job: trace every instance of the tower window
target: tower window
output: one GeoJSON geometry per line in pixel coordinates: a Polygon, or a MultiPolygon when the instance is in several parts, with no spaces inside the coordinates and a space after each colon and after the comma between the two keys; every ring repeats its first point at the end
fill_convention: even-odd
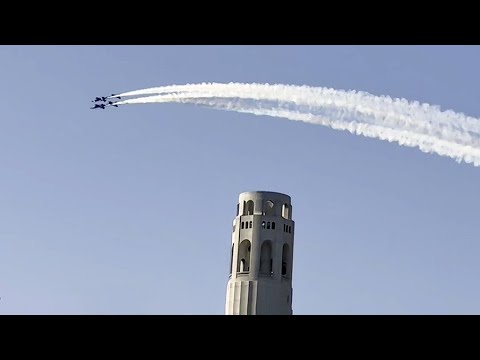
{"type": "Polygon", "coordinates": [[[291,227],[289,224],[288,229],[288,233],[291,233],[291,227]]]}
{"type": "Polygon", "coordinates": [[[265,221],[262,221],[261,226],[264,230],[265,228],[265,223],[266,225],[265,221]]]}
{"type": "Polygon", "coordinates": [[[286,219],[290,219],[290,210],[289,205],[285,203],[284,205],[283,203],[282,213],[282,217],[286,219]]]}
{"type": "Polygon", "coordinates": [[[267,202],[266,200],[264,207],[264,212],[263,210],[264,215],[271,216],[275,215],[275,207],[273,202],[269,200],[267,202]]]}
{"type": "Polygon", "coordinates": [[[271,275],[273,270],[272,249],[271,240],[267,240],[262,243],[260,255],[260,274],[267,275],[271,275]]]}
{"type": "Polygon", "coordinates": [[[272,228],[274,231],[275,227],[275,222],[272,222],[272,228]]]}
{"type": "Polygon", "coordinates": [[[249,223],[249,227],[252,228],[253,227],[253,223],[251,220],[249,223]]]}
{"type": "Polygon", "coordinates": [[[250,199],[247,203],[247,214],[245,215],[253,215],[254,211],[254,202],[251,200],[250,199]]]}
{"type": "Polygon", "coordinates": [[[241,222],[241,229],[244,229],[244,222],[241,222]]]}
{"type": "Polygon", "coordinates": [[[267,222],[267,229],[270,229],[270,222],[267,222]]]}
{"type": "Polygon", "coordinates": [[[233,262],[234,248],[234,244],[232,244],[231,253],[230,269],[230,274],[232,274],[233,262]]]}
{"type": "Polygon", "coordinates": [[[249,240],[243,240],[240,244],[238,249],[237,272],[247,272],[249,271],[250,263],[250,254],[251,244],[249,240]]]}
{"type": "Polygon", "coordinates": [[[285,243],[283,246],[282,253],[282,276],[288,276],[290,264],[288,263],[291,261],[290,258],[290,252],[289,245],[285,243]]]}

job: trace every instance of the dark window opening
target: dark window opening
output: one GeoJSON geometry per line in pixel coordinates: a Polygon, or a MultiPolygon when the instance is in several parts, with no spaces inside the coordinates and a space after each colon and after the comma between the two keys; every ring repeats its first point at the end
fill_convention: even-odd
{"type": "Polygon", "coordinates": [[[275,227],[275,222],[272,222],[272,228],[274,231],[275,227]]]}
{"type": "Polygon", "coordinates": [[[273,265],[272,254],[272,245],[270,240],[267,240],[262,243],[261,247],[260,256],[260,273],[264,275],[271,275],[272,273],[273,265]]]}
{"type": "Polygon", "coordinates": [[[245,239],[240,244],[238,248],[237,261],[237,267],[236,271],[239,272],[247,272],[249,271],[250,263],[250,248],[251,244],[249,240],[245,239]]]}
{"type": "Polygon", "coordinates": [[[265,229],[265,223],[266,225],[265,221],[262,221],[261,227],[264,229],[265,229]]]}
{"type": "Polygon", "coordinates": [[[267,229],[270,229],[270,222],[267,222],[267,229]]]}
{"type": "Polygon", "coordinates": [[[275,209],[274,204],[272,201],[268,200],[269,201],[266,201],[264,206],[264,210],[263,214],[268,216],[272,216],[275,215],[275,209]]]}
{"type": "Polygon", "coordinates": [[[244,222],[242,222],[241,225],[241,229],[244,229],[244,222]]]}
{"type": "Polygon", "coordinates": [[[254,222],[250,221],[249,226],[251,229],[253,227],[253,223],[254,222]]]}
{"type": "Polygon", "coordinates": [[[288,276],[288,274],[290,271],[290,267],[289,262],[291,261],[290,256],[290,252],[289,245],[285,243],[283,246],[282,253],[282,276],[288,276]]]}
{"type": "Polygon", "coordinates": [[[253,215],[254,209],[254,202],[251,200],[250,199],[247,203],[247,215],[253,215]]]}

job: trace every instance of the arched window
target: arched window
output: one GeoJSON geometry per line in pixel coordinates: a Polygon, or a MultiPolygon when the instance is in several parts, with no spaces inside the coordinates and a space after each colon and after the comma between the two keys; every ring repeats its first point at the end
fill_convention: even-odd
{"type": "Polygon", "coordinates": [[[271,241],[267,240],[262,243],[261,249],[260,262],[260,273],[269,275],[272,273],[273,269],[272,264],[273,266],[272,259],[272,248],[271,241]]]}
{"type": "Polygon", "coordinates": [[[274,216],[275,214],[275,207],[273,202],[269,200],[265,202],[264,209],[264,215],[269,216],[274,216]]]}
{"type": "Polygon", "coordinates": [[[282,253],[282,276],[288,276],[289,265],[290,253],[289,245],[288,244],[284,244],[283,246],[282,253]]]}
{"type": "Polygon", "coordinates": [[[253,221],[250,221],[249,223],[249,227],[252,228],[253,226],[253,221]]]}
{"type": "Polygon", "coordinates": [[[254,202],[251,200],[250,199],[247,203],[247,214],[245,215],[253,215],[254,213],[254,202]]]}
{"type": "Polygon", "coordinates": [[[249,240],[243,240],[240,244],[238,251],[237,272],[248,272],[250,267],[250,258],[251,244],[249,240]]]}
{"type": "Polygon", "coordinates": [[[282,213],[282,217],[286,219],[290,219],[290,210],[289,205],[285,203],[284,205],[283,203],[282,213]]]}
{"type": "Polygon", "coordinates": [[[234,244],[232,244],[231,250],[231,254],[230,269],[230,274],[232,274],[233,268],[232,270],[233,266],[233,262],[234,248],[234,244]]]}
{"type": "Polygon", "coordinates": [[[264,221],[262,221],[261,226],[264,230],[265,228],[266,222],[264,221]]]}
{"type": "Polygon", "coordinates": [[[270,229],[270,222],[267,222],[267,229],[270,229]]]}
{"type": "Polygon", "coordinates": [[[275,230],[275,222],[272,222],[272,229],[275,230]]]}

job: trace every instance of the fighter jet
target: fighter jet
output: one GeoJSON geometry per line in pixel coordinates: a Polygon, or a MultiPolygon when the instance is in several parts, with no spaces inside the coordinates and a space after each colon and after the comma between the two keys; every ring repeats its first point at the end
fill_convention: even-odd
{"type": "Polygon", "coordinates": [[[113,106],[118,107],[118,105],[111,101],[108,101],[108,105],[106,106],[113,106]]]}
{"type": "Polygon", "coordinates": [[[110,98],[115,97],[119,99],[121,99],[121,97],[116,95],[117,94],[110,94],[112,95],[108,97],[110,98]]]}
{"type": "Polygon", "coordinates": [[[94,102],[102,101],[105,102],[107,97],[96,97],[95,100],[91,101],[94,102]]]}
{"type": "Polygon", "coordinates": [[[107,105],[103,104],[95,104],[94,107],[89,108],[91,109],[100,108],[105,109],[105,106],[107,105]]]}

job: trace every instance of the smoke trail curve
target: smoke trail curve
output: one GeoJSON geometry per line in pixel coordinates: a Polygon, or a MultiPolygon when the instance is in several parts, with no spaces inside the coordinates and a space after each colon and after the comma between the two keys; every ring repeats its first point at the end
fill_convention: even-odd
{"type": "Polygon", "coordinates": [[[194,104],[210,108],[283,118],[326,126],[336,130],[343,130],[359,135],[397,143],[404,146],[415,147],[426,153],[434,153],[452,158],[459,162],[471,163],[475,166],[480,166],[480,120],[451,110],[443,111],[437,106],[383,96],[377,96],[364,92],[339,90],[328,88],[316,88],[304,86],[230,83],[228,84],[204,83],[200,84],[174,85],[127,92],[117,95],[121,97],[157,94],[161,95],[145,96],[116,102],[117,105],[173,102],[194,104]]]}

